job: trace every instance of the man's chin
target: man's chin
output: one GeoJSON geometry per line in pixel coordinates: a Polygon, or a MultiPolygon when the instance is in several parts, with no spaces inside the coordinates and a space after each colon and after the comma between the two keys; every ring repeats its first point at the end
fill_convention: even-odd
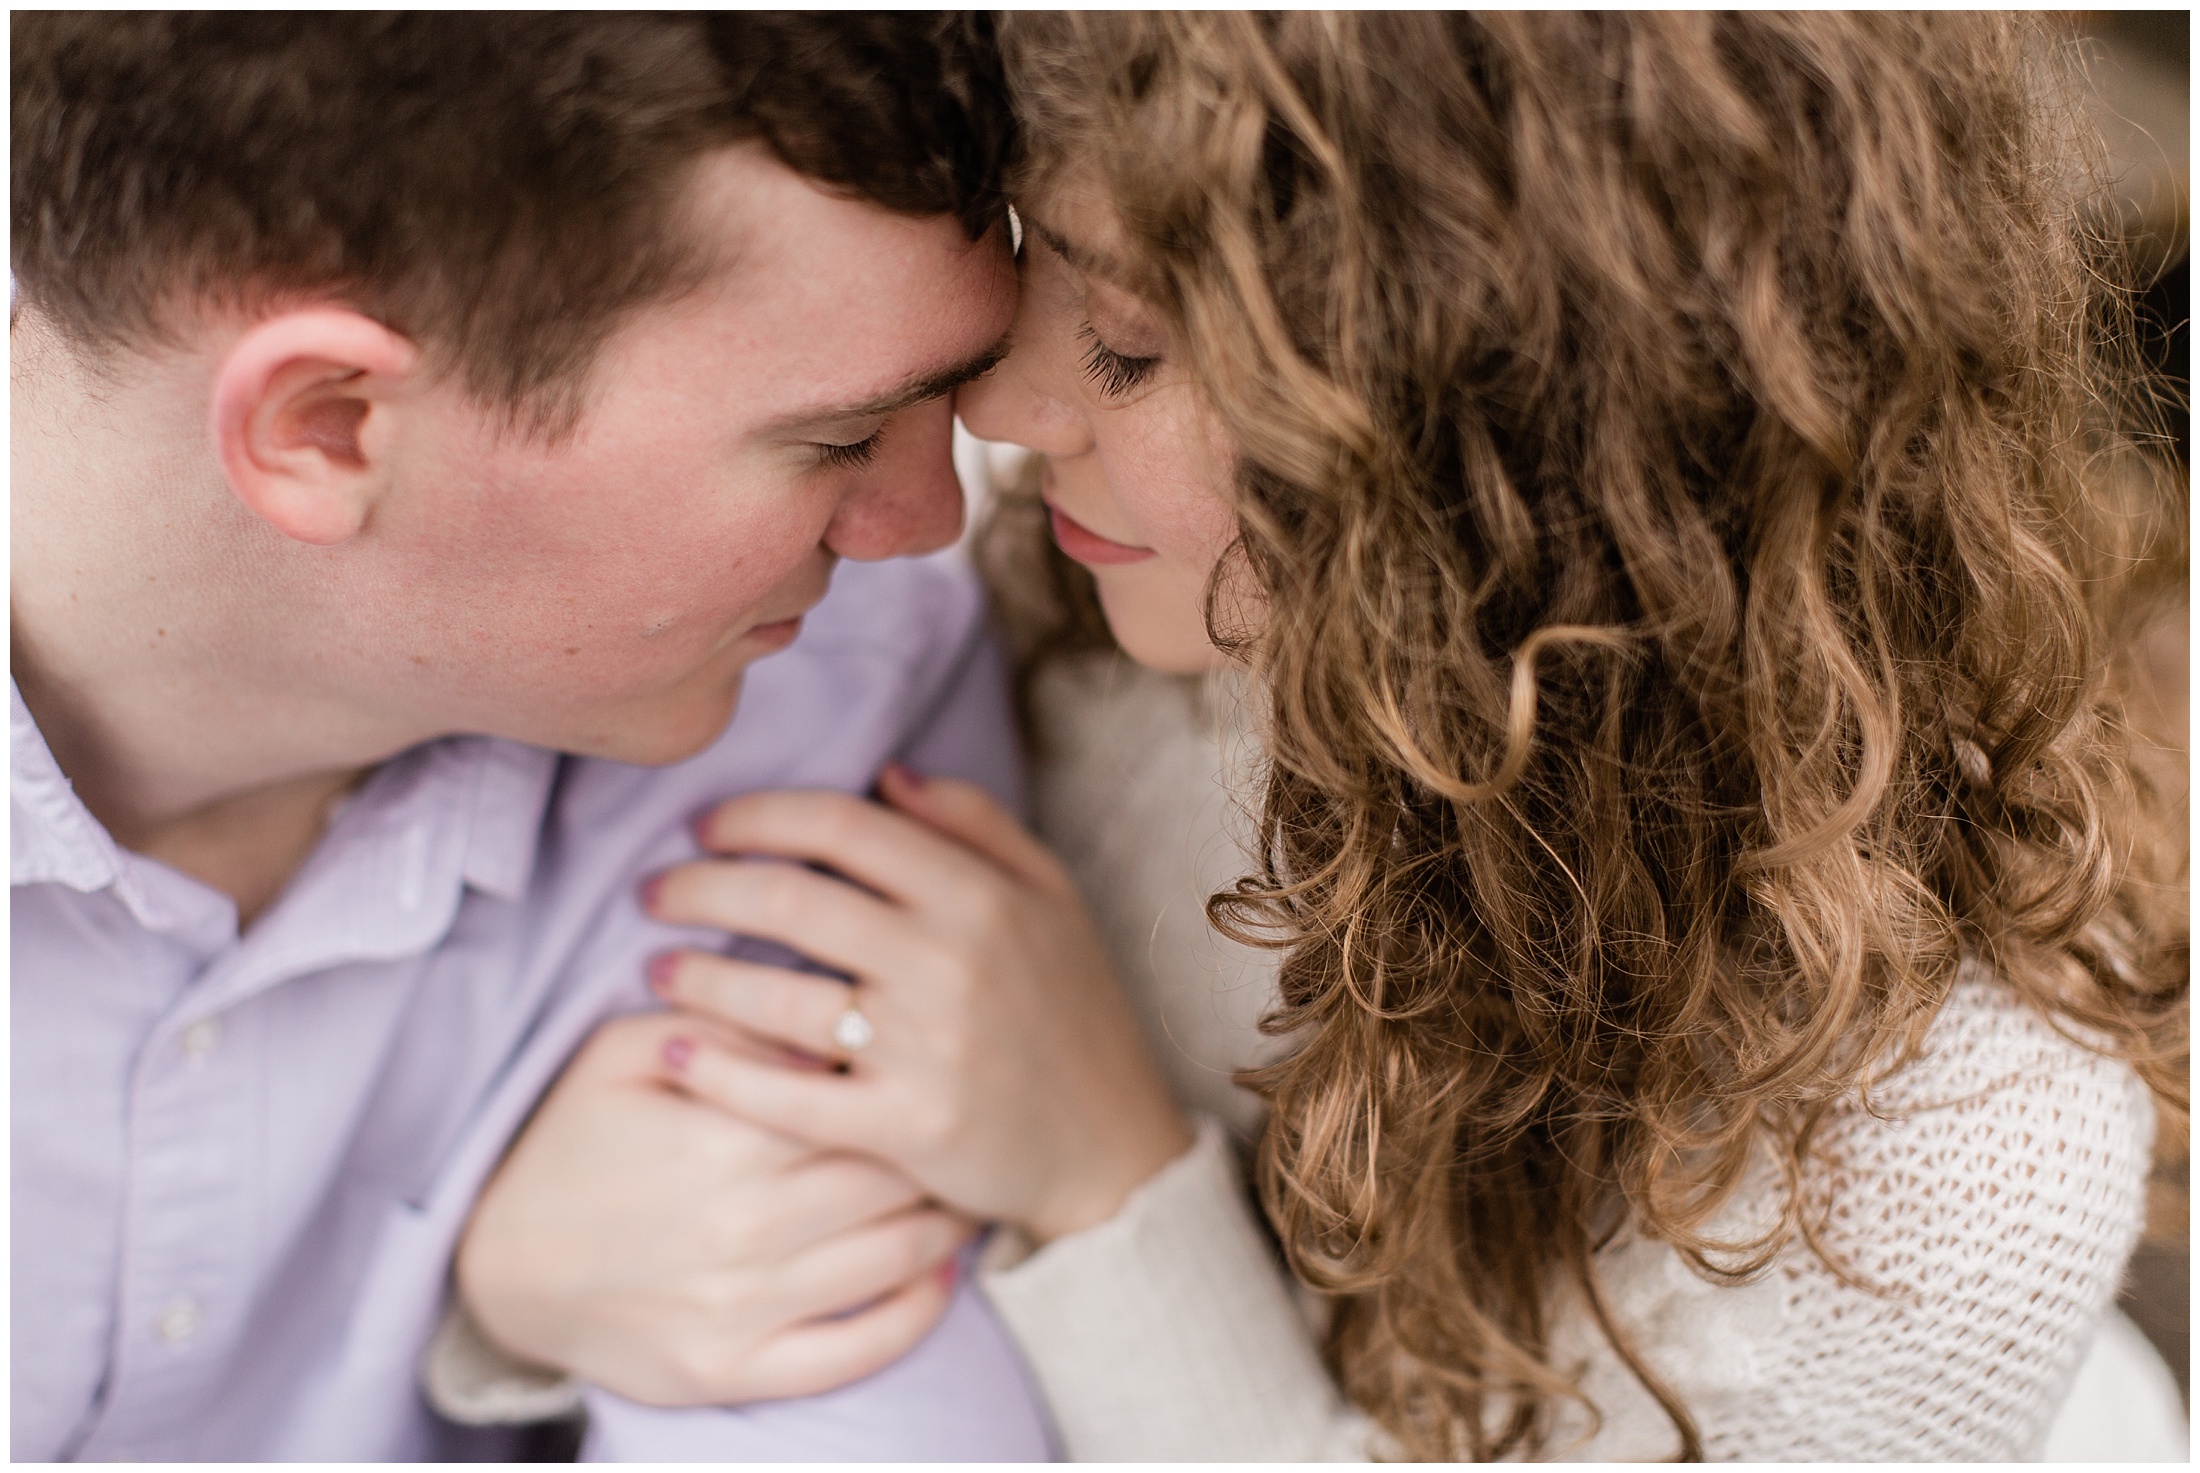
{"type": "Polygon", "coordinates": [[[743,681],[739,677],[708,701],[693,698],[640,712],[612,723],[609,728],[583,734],[577,740],[561,745],[561,749],[575,755],[649,767],[667,766],[692,758],[709,748],[724,732],[736,711],[743,681]]]}

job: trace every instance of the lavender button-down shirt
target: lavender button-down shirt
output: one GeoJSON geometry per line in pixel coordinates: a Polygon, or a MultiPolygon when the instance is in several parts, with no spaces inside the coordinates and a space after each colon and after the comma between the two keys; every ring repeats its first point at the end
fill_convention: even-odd
{"type": "MultiPolygon", "coordinates": [[[[452,1244],[484,1177],[564,1059],[601,1018],[651,1005],[640,978],[646,956],[673,943],[719,940],[650,923],[633,902],[638,876],[695,853],[684,823],[715,798],[771,785],[865,789],[889,757],[1009,787],[1015,764],[995,663],[968,575],[939,560],[844,567],[796,646],[755,666],[730,729],[706,754],[666,770],[578,760],[488,737],[438,740],[390,760],[354,796],[278,903],[242,938],[229,899],[177,871],[119,848],[74,796],[19,697],[12,706],[12,1452],[17,1459],[85,1458],[378,1460],[505,1455],[495,1438],[461,1434],[429,1411],[417,1387],[418,1361],[443,1306],[452,1244]]],[[[827,1396],[685,1415],[624,1408],[591,1447],[618,1457],[620,1427],[654,1458],[1047,1458],[1045,1424],[1013,1348],[966,1284],[939,1330],[895,1367],[827,1396]]]]}

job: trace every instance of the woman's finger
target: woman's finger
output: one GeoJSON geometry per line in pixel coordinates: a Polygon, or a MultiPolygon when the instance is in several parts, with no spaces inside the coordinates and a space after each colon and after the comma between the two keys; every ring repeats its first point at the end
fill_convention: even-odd
{"type": "Polygon", "coordinates": [[[699,1036],[680,1035],[668,1040],[659,1051],[660,1076],[693,1098],[711,1103],[766,1129],[815,1145],[889,1155],[896,1123],[881,1116],[874,1089],[859,1075],[803,1072],[745,1059],[699,1036]]]}
{"type": "Polygon", "coordinates": [[[982,786],[958,779],[926,777],[897,762],[889,764],[881,773],[877,790],[893,807],[973,851],[1025,883],[1047,894],[1061,896],[1073,893],[1072,883],[1055,856],[982,786]]]}
{"type": "Polygon", "coordinates": [[[767,1061],[782,1052],[707,1012],[679,1013],[663,1010],[650,1010],[616,1017],[598,1025],[560,1075],[561,1086],[580,1087],[624,1083],[661,1082],[663,1070],[661,1051],[666,1041],[675,1036],[699,1036],[722,1048],[767,1061]]]}
{"type": "Polygon", "coordinates": [[[951,1275],[930,1271],[855,1313],[797,1324],[765,1338],[753,1351],[752,1373],[740,1381],[745,1395],[725,1400],[763,1400],[812,1395],[831,1390],[884,1368],[912,1350],[937,1324],[948,1308],[953,1288],[951,1275]]]}
{"type": "Polygon", "coordinates": [[[766,861],[712,860],[681,865],[657,875],[644,894],[644,909],[667,923],[699,925],[774,940],[829,966],[860,976],[875,976],[907,958],[921,938],[906,912],[845,882],[791,864],[766,861]]]}
{"type": "Polygon", "coordinates": [[[832,1058],[843,1052],[834,1035],[841,1018],[856,1002],[856,991],[842,981],[693,950],[662,953],[650,963],[651,988],[673,1006],[730,1023],[759,1036],[821,1058],[832,1058]]]}
{"type": "Polygon", "coordinates": [[[863,797],[832,790],[767,790],[740,795],[726,801],[697,825],[697,835],[706,848],[726,854],[770,854],[822,863],[879,893],[918,908],[950,902],[973,882],[991,878],[991,867],[983,858],[934,829],[863,797]]]}

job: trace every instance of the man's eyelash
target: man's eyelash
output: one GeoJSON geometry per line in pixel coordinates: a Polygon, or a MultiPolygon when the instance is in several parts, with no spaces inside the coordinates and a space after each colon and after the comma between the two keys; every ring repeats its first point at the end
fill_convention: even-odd
{"type": "Polygon", "coordinates": [[[842,469],[858,469],[869,465],[876,459],[884,431],[884,425],[863,440],[848,444],[821,444],[817,447],[825,464],[842,469]]]}
{"type": "Polygon", "coordinates": [[[1079,335],[1089,344],[1084,357],[1084,371],[1087,378],[1098,386],[1104,398],[1119,396],[1146,381],[1161,361],[1159,356],[1133,357],[1106,347],[1089,323],[1082,327],[1079,335]]]}

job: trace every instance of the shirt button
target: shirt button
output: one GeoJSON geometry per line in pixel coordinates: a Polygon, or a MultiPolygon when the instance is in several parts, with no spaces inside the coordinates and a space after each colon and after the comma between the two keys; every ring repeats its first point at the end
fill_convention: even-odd
{"type": "Polygon", "coordinates": [[[179,1298],[168,1306],[155,1322],[155,1329],[161,1339],[170,1345],[180,1345],[195,1335],[201,1324],[201,1311],[196,1302],[188,1298],[179,1298]]]}
{"type": "Polygon", "coordinates": [[[216,1018],[208,1017],[195,1022],[183,1031],[180,1038],[180,1046],[186,1058],[194,1062],[201,1061],[211,1053],[219,1042],[221,1031],[220,1023],[216,1018]]]}

